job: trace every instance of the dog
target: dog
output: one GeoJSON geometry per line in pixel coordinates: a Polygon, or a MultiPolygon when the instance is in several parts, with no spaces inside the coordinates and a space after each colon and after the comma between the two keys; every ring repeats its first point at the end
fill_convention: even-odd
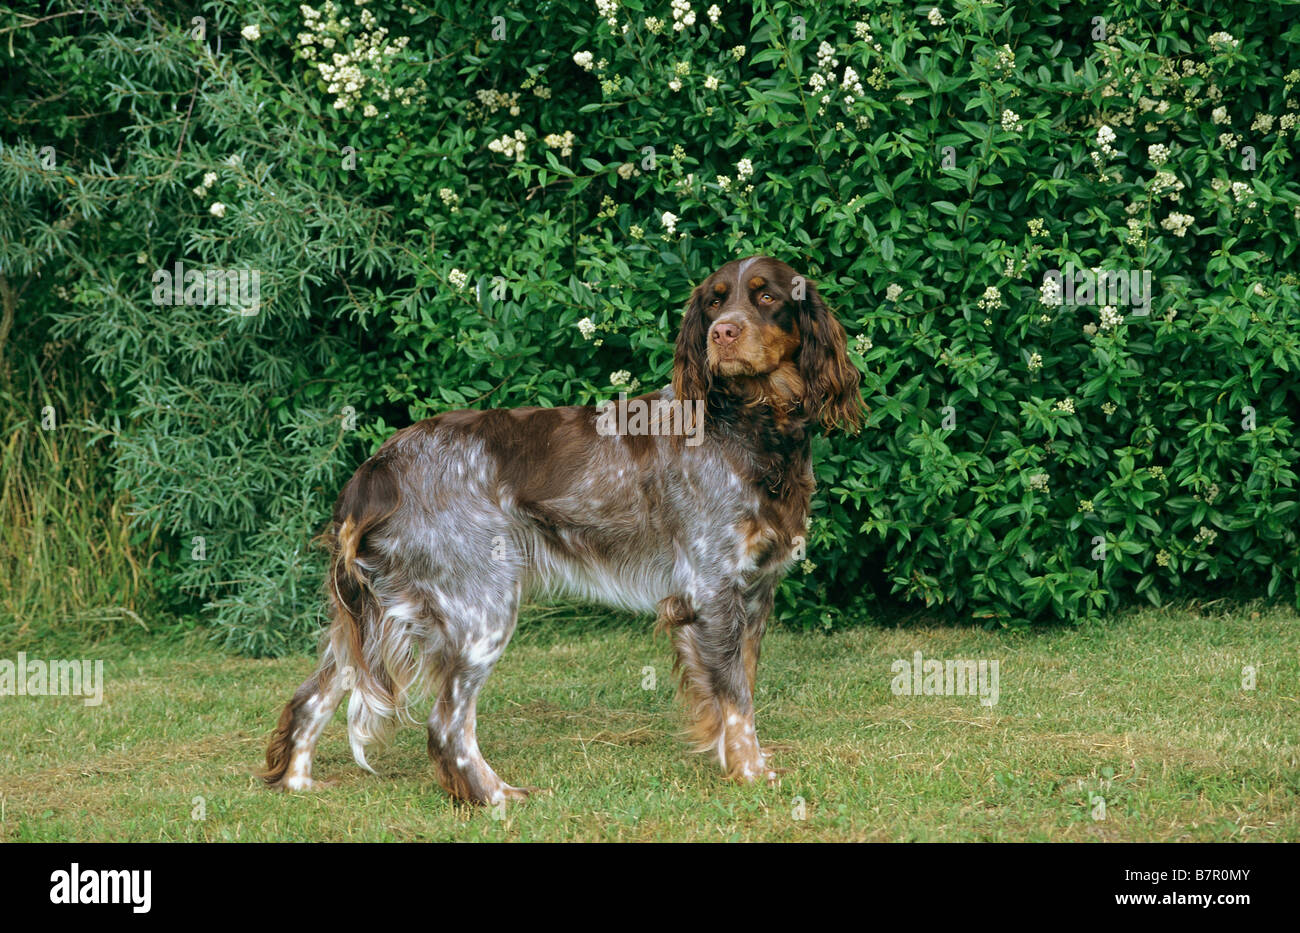
{"type": "Polygon", "coordinates": [[[863,421],[858,372],[846,355],[846,333],[809,282],[783,262],[761,255],[727,263],[693,289],[676,342],[671,386],[618,404],[639,407],[629,418],[607,406],[450,411],[398,431],[355,472],[338,497],[326,541],[332,554],[327,587],[334,615],[317,669],[286,704],[266,753],[265,782],[294,791],[312,787],[312,755],[319,737],[346,693],[348,738],[357,764],[369,771],[366,748],[384,741],[413,705],[433,694],[427,745],[439,784],[456,799],[487,805],[527,796],[528,789],[507,785],[484,760],[476,739],[476,704],[480,691],[511,637],[522,601],[561,594],[632,610],[657,612],[659,628],[670,631],[696,749],[715,753],[725,775],[741,782],[776,780],[756,737],[753,702],[760,646],[777,587],[805,534],[814,482],[810,459],[811,433],[817,429],[857,431],[863,421]]]}

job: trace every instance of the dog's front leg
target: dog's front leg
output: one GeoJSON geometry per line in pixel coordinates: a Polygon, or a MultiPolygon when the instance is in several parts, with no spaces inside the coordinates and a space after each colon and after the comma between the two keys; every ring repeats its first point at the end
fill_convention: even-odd
{"type": "Polygon", "coordinates": [[[767,765],[756,735],[754,720],[752,677],[756,670],[758,644],[766,618],[754,620],[740,588],[729,588],[697,607],[692,619],[674,627],[675,663],[681,674],[681,688],[692,722],[691,728],[698,750],[715,752],[726,775],[742,782],[761,780],[775,781],[776,775],[767,765]]]}

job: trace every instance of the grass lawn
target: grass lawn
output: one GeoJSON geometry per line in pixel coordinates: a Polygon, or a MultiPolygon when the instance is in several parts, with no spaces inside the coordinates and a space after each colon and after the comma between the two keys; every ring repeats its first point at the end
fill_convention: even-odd
{"type": "Polygon", "coordinates": [[[423,728],[403,727],[390,749],[370,755],[380,777],[364,773],[350,760],[341,710],[321,741],[315,772],[337,785],[307,794],[272,793],[252,777],[281,706],[314,664],[308,657],[262,661],[231,658],[200,644],[149,642],[99,647],[107,683],[103,705],[91,708],[74,697],[0,697],[0,839],[13,841],[428,840],[1062,840],[1300,840],[1300,617],[1285,608],[1238,606],[1134,611],[1097,626],[996,633],[971,628],[866,626],[828,635],[774,629],[765,640],[757,700],[759,737],[785,771],[778,786],[740,787],[722,781],[714,760],[684,750],[667,640],[651,638],[649,620],[543,611],[527,616],[481,698],[478,736],[488,762],[509,782],[551,790],[498,813],[452,803],[431,778],[423,728]],[[970,696],[894,696],[890,664],[919,650],[927,658],[998,660],[1000,702],[987,708],[970,696]],[[1241,687],[1246,665],[1257,670],[1255,690],[1241,687]],[[655,668],[656,689],[643,689],[646,667],[655,668]]]}

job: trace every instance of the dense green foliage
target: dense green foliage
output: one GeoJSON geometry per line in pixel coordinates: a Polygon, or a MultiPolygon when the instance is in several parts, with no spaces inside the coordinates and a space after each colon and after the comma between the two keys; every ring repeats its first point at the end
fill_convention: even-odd
{"type": "Polygon", "coordinates": [[[103,387],[94,422],[116,492],[130,496],[138,528],[161,535],[152,578],[172,608],[202,610],[232,648],[274,654],[305,644],[318,623],[319,556],[309,548],[348,472],[395,427],[448,408],[585,403],[668,380],[675,329],[691,283],[737,254],[772,253],[813,276],[849,330],[872,416],[861,435],[817,440],[818,492],[807,561],[784,586],[780,616],[801,625],[861,617],[874,594],[1004,623],[1087,616],[1139,595],[1154,601],[1227,583],[1300,600],[1297,276],[1300,180],[1291,158],[1300,129],[1300,12],[1288,4],[944,2],[936,9],[887,2],[729,5],[562,0],[468,8],[462,3],[125,2],[97,1],[27,15],[1,9],[0,269],[27,333],[72,341],[103,387]],[[154,303],[154,273],[186,267],[260,272],[259,306],[154,303]],[[1045,275],[1095,268],[1151,275],[1150,306],[1055,303],[1045,275]]]}

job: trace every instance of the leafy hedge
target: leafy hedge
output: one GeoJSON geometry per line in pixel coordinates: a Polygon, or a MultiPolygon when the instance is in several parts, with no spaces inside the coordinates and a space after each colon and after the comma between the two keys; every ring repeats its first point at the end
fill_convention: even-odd
{"type": "Polygon", "coordinates": [[[872,414],[860,436],[815,442],[819,484],[807,561],[782,588],[782,617],[817,626],[863,616],[872,597],[903,600],[997,623],[1086,617],[1135,597],[1157,601],[1227,583],[1300,601],[1297,268],[1300,180],[1291,159],[1300,131],[1300,15],[1290,4],[993,2],[704,5],[702,0],[505,3],[472,10],[457,2],[301,6],[279,0],[194,6],[148,0],[35,23],[6,13],[18,78],[0,90],[5,126],[0,164],[4,276],[32,280],[19,313],[49,315],[103,378],[113,481],[172,542],[164,577],[174,601],[200,606],[232,648],[272,654],[303,645],[315,627],[319,560],[308,547],[346,474],[395,427],[452,407],[585,403],[668,380],[675,326],[692,282],[736,255],[768,252],[807,270],[849,328],[872,414]],[[151,274],[180,260],[195,267],[261,270],[258,313],[151,304],[151,274]],[[1097,267],[1151,282],[1150,306],[1056,289],[1097,267]]]}

